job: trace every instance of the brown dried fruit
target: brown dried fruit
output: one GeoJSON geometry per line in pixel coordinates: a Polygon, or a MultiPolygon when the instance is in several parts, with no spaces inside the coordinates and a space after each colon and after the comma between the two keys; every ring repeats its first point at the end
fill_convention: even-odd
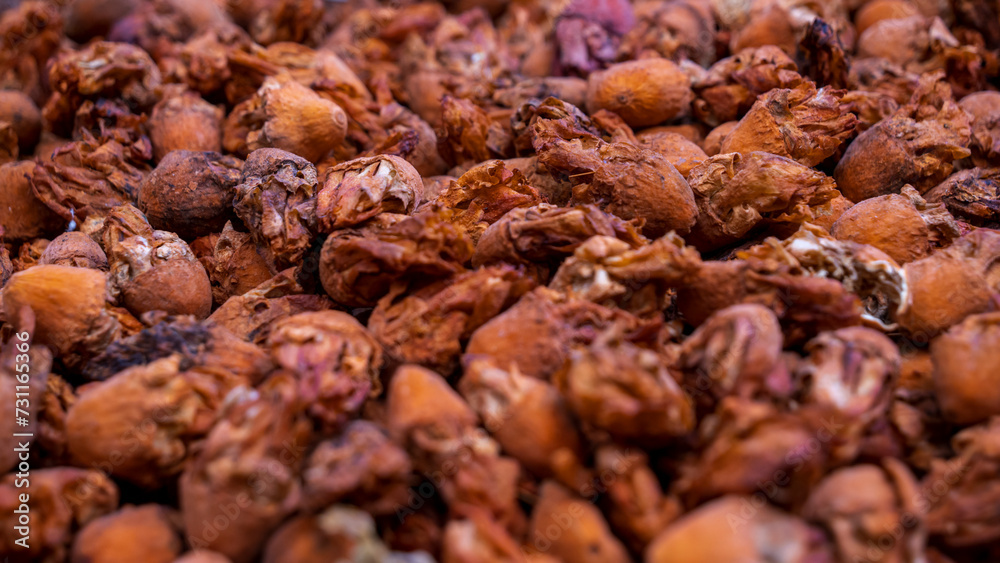
{"type": "Polygon", "coordinates": [[[0,164],[0,182],[4,187],[0,194],[0,223],[3,227],[5,240],[15,241],[45,236],[63,226],[65,222],[51,210],[33,193],[32,186],[35,165],[29,161],[0,164]]]}
{"type": "Polygon", "coordinates": [[[984,421],[992,416],[1000,415],[1000,396],[992,379],[997,376],[997,351],[1000,347],[1000,313],[971,315],[934,340],[931,346],[931,352],[934,364],[934,384],[935,394],[946,419],[952,422],[965,425],[984,421]]]}
{"type": "Polygon", "coordinates": [[[214,234],[191,242],[191,248],[208,272],[212,285],[213,301],[218,305],[225,303],[230,297],[242,295],[267,281],[277,273],[255,243],[251,234],[236,231],[229,220],[218,236],[214,234]],[[204,243],[208,247],[200,247],[200,242],[204,243]]]}
{"type": "Polygon", "coordinates": [[[626,549],[619,539],[614,536],[600,511],[586,500],[576,496],[554,481],[544,481],[540,488],[538,500],[532,513],[530,530],[528,536],[530,545],[541,552],[550,554],[562,561],[576,561],[584,563],[596,563],[608,561],[628,561],[629,557],[626,549]],[[564,525],[567,519],[572,523],[568,526],[564,525]]]}
{"type": "Polygon", "coordinates": [[[165,97],[154,106],[148,125],[155,160],[160,161],[172,151],[221,152],[222,148],[221,130],[224,113],[221,108],[211,105],[194,92],[182,92],[177,95],[165,97]]]}
{"type": "Polygon", "coordinates": [[[712,126],[719,126],[727,122],[739,120],[754,104],[758,97],[776,88],[790,89],[798,86],[805,80],[798,74],[795,62],[777,46],[769,45],[736,53],[713,64],[703,76],[694,80],[692,85],[696,98],[692,104],[693,113],[698,119],[712,126]]]}
{"type": "Polygon", "coordinates": [[[136,507],[128,505],[115,512],[93,520],[81,530],[74,541],[71,562],[78,563],[123,560],[142,561],[150,563],[172,563],[183,550],[176,512],[162,505],[147,504],[136,507]],[[143,541],[134,541],[140,537],[143,541]]]}
{"type": "Polygon", "coordinates": [[[996,229],[1000,228],[1000,169],[973,168],[955,173],[936,187],[925,194],[925,200],[932,203],[943,202],[950,213],[960,220],[976,226],[996,229]]]}
{"type": "Polygon", "coordinates": [[[242,294],[230,298],[207,318],[207,322],[224,327],[240,338],[259,344],[265,340],[274,323],[284,318],[301,313],[330,309],[333,304],[330,299],[324,296],[306,293],[294,277],[294,272],[290,269],[281,272],[253,289],[242,294]]]}
{"type": "Polygon", "coordinates": [[[27,155],[32,153],[40,138],[42,127],[40,111],[31,98],[19,91],[7,90],[0,90],[0,122],[8,122],[16,136],[19,150],[21,154],[27,155]]]}
{"type": "Polygon", "coordinates": [[[79,231],[73,231],[61,234],[50,242],[46,247],[39,260],[39,264],[48,264],[97,269],[105,271],[109,269],[108,260],[101,246],[90,237],[79,231]]]}
{"type": "Polygon", "coordinates": [[[410,214],[423,202],[423,182],[414,167],[404,159],[394,156],[374,156],[355,159],[336,165],[327,172],[323,186],[317,194],[316,212],[318,225],[321,232],[329,232],[360,224],[381,213],[410,214]]]}
{"type": "Polygon", "coordinates": [[[654,126],[674,118],[687,111],[692,97],[690,79],[678,66],[669,60],[658,58],[648,58],[611,65],[607,70],[592,73],[588,79],[587,108],[592,113],[603,108],[617,113],[632,127],[654,126]]]}
{"type": "Polygon", "coordinates": [[[663,154],[685,178],[689,177],[690,170],[708,158],[707,154],[694,142],[677,133],[663,131],[647,130],[637,134],[637,139],[647,148],[663,154]]]}

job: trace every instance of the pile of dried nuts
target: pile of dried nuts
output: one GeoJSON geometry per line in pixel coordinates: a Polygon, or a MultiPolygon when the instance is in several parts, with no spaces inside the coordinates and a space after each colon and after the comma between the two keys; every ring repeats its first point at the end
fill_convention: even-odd
{"type": "Polygon", "coordinates": [[[0,558],[9,563],[647,562],[652,563],[952,563],[1000,561],[1000,2],[996,0],[388,0],[5,0],[0,22],[0,279],[3,283],[0,378],[0,558]]]}

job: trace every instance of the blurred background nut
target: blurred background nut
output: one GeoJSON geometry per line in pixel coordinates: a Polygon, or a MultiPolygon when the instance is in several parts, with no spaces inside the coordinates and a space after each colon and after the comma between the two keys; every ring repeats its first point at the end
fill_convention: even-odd
{"type": "Polygon", "coordinates": [[[150,563],[172,563],[179,555],[183,549],[179,532],[178,517],[175,511],[163,505],[148,504],[139,506],[128,505],[113,513],[93,520],[80,531],[73,544],[72,563],[112,563],[118,561],[142,561],[150,563]]]}
{"type": "Polygon", "coordinates": [[[177,95],[164,97],[154,106],[147,126],[156,161],[160,161],[169,153],[176,150],[191,151],[222,152],[222,133],[223,110],[210,104],[197,94],[192,92],[184,92],[177,95]]]}
{"type": "Polygon", "coordinates": [[[47,245],[40,258],[39,264],[49,264],[89,268],[107,271],[109,267],[107,258],[103,250],[98,243],[84,233],[77,231],[71,231],[60,235],[54,239],[47,245]]]}
{"type": "Polygon", "coordinates": [[[689,78],[670,60],[658,58],[649,58],[616,64],[605,70],[592,73],[588,79],[587,106],[591,113],[604,108],[617,113],[632,127],[654,126],[687,112],[692,96],[689,78]]]}
{"type": "Polygon", "coordinates": [[[0,223],[4,228],[4,239],[15,241],[45,236],[55,232],[66,223],[46,206],[34,193],[32,187],[32,178],[35,167],[31,161],[19,161],[0,165],[0,182],[3,186],[0,196],[0,223]]]}
{"type": "Polygon", "coordinates": [[[116,21],[132,12],[139,3],[134,0],[75,0],[68,3],[65,13],[65,32],[68,37],[80,43],[85,43],[94,37],[106,35],[116,21]]]}
{"type": "Polygon", "coordinates": [[[584,499],[576,496],[560,485],[552,481],[544,481],[541,486],[537,502],[532,513],[528,544],[541,552],[550,554],[560,560],[593,563],[608,561],[628,561],[629,557],[624,545],[611,531],[605,519],[599,510],[584,499]],[[566,525],[567,518],[571,524],[566,525]]]}
{"type": "Polygon", "coordinates": [[[152,228],[172,231],[182,238],[189,241],[201,236],[220,231],[230,217],[236,185],[240,182],[242,162],[235,158],[214,152],[198,152],[186,150],[175,150],[164,155],[157,166],[142,182],[137,193],[137,206],[145,214],[152,228]]]}
{"type": "Polygon", "coordinates": [[[40,138],[42,129],[41,112],[30,97],[19,91],[11,90],[0,90],[0,122],[8,122],[16,135],[20,154],[27,156],[31,154],[40,138]]]}
{"type": "Polygon", "coordinates": [[[972,424],[1000,414],[1000,389],[995,380],[1000,374],[997,368],[1000,357],[1000,312],[970,316],[934,340],[931,345],[931,352],[934,363],[934,383],[937,399],[946,418],[958,424],[972,424]]]}
{"type": "Polygon", "coordinates": [[[856,13],[854,19],[856,30],[860,37],[870,27],[883,20],[908,18],[919,14],[918,9],[910,2],[906,0],[873,0],[863,4],[856,13]]]}
{"type": "Polygon", "coordinates": [[[198,549],[186,553],[174,561],[174,563],[231,563],[231,560],[222,554],[213,551],[198,549]]]}
{"type": "Polygon", "coordinates": [[[423,199],[423,183],[420,176],[410,163],[399,157],[387,155],[354,159],[337,165],[328,171],[323,187],[318,191],[316,212],[320,229],[326,232],[359,224],[380,213],[410,214],[421,204],[423,199]]]}

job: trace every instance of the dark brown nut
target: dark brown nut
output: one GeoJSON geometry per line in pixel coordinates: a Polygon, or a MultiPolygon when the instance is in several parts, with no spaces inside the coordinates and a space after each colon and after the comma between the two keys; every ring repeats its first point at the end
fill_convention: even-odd
{"type": "Polygon", "coordinates": [[[753,49],[748,49],[720,60],[710,67],[705,75],[694,80],[693,87],[696,97],[692,105],[693,112],[697,118],[713,127],[738,120],[752,107],[759,96],[775,88],[795,88],[805,80],[798,74],[795,62],[777,46],[769,45],[753,49]]]}
{"type": "Polygon", "coordinates": [[[619,308],[644,318],[657,317],[669,304],[669,290],[694,280],[701,263],[700,257],[694,248],[686,247],[679,236],[671,233],[637,249],[616,238],[597,236],[591,238],[576,249],[573,256],[564,261],[548,286],[563,293],[568,297],[591,301],[608,307],[619,308]]]}
{"type": "Polygon", "coordinates": [[[27,305],[33,310],[37,321],[34,337],[38,343],[49,347],[55,355],[69,365],[76,365],[98,353],[119,336],[121,328],[120,323],[108,309],[107,280],[105,273],[92,269],[53,265],[40,265],[13,275],[3,289],[3,309],[9,313],[27,305]]]}
{"type": "Polygon", "coordinates": [[[945,545],[959,548],[988,545],[1000,538],[1000,521],[996,514],[984,507],[995,506],[1000,499],[995,480],[995,476],[1000,469],[1000,455],[998,449],[1000,434],[1000,418],[994,417],[987,422],[968,428],[956,434],[950,441],[955,454],[951,459],[934,459],[929,472],[922,481],[920,500],[926,512],[926,525],[932,541],[942,541],[945,545]]]}
{"type": "Polygon", "coordinates": [[[752,152],[745,155],[737,153],[722,154],[709,158],[690,172],[688,180],[700,213],[687,240],[703,252],[720,248],[738,241],[759,226],[787,223],[804,223],[813,217],[812,207],[822,205],[838,195],[835,181],[823,173],[790,159],[764,152],[752,152]]]}
{"type": "Polygon", "coordinates": [[[960,233],[957,225],[942,204],[927,204],[911,186],[904,186],[900,194],[890,194],[862,201],[845,211],[829,231],[835,238],[873,246],[884,252],[901,265],[928,256],[935,247],[948,246],[960,233]]]}
{"type": "Polygon", "coordinates": [[[61,234],[50,242],[42,253],[39,264],[48,264],[97,269],[105,271],[109,269],[108,259],[99,244],[90,237],[78,231],[74,231],[61,234]]]}
{"type": "Polygon", "coordinates": [[[223,156],[216,152],[196,152],[185,150],[176,150],[161,157],[158,166],[144,179],[137,193],[137,205],[154,228],[170,231],[187,240],[220,231],[227,221],[232,208],[236,185],[240,182],[242,162],[234,157],[223,156]]]}
{"type": "Polygon", "coordinates": [[[65,19],[65,32],[68,37],[82,44],[95,37],[106,35],[110,30],[116,21],[126,16],[133,11],[138,3],[134,0],[78,0],[66,6],[65,19]]]}
{"type": "Polygon", "coordinates": [[[210,315],[207,320],[208,323],[223,327],[241,339],[249,340],[258,344],[265,341],[273,324],[280,320],[301,313],[331,309],[333,304],[326,296],[307,294],[295,279],[293,271],[289,268],[244,294],[232,297],[210,315]]]}
{"type": "Polygon", "coordinates": [[[837,152],[841,144],[853,135],[857,120],[841,101],[844,91],[825,87],[818,90],[812,82],[806,82],[793,89],[775,89],[762,96],[723,141],[721,147],[721,153],[738,152],[747,156],[754,151],[762,151],[789,158],[808,166],[816,166],[837,152]]]}
{"type": "Polygon", "coordinates": [[[21,480],[14,474],[6,475],[0,482],[0,505],[3,509],[4,531],[0,536],[0,548],[6,555],[11,563],[53,563],[68,560],[72,540],[77,531],[92,521],[114,511],[118,507],[119,495],[116,485],[100,471],[66,467],[34,469],[30,472],[30,508],[31,532],[27,549],[13,542],[21,536],[14,529],[18,516],[15,512],[22,504],[19,497],[24,494],[24,489],[15,487],[15,482],[21,480]]]}
{"type": "Polygon", "coordinates": [[[227,151],[237,153],[254,151],[265,148],[272,148],[290,152],[310,162],[318,162],[332,150],[343,143],[347,129],[347,116],[340,106],[320,96],[312,90],[300,84],[286,74],[276,78],[268,78],[253,97],[235,108],[226,120],[224,146],[227,151]]]}
{"type": "Polygon", "coordinates": [[[180,370],[181,356],[173,356],[127,369],[103,382],[84,387],[66,418],[66,432],[70,453],[76,464],[104,468],[112,475],[151,489],[159,487],[173,479],[182,471],[190,455],[189,448],[192,441],[205,435],[226,392],[241,380],[230,375],[225,378],[194,372],[184,372],[180,370]]]}
{"type": "Polygon", "coordinates": [[[397,221],[392,216],[382,215],[383,223],[362,225],[359,229],[341,230],[328,237],[322,248],[319,267],[320,280],[326,293],[338,304],[345,307],[373,307],[390,289],[395,282],[417,275],[431,279],[446,278],[465,271],[464,264],[470,260],[474,249],[468,234],[451,222],[452,212],[441,209],[433,209],[397,221]]]}
{"type": "Polygon", "coordinates": [[[759,495],[778,505],[795,508],[805,501],[805,496],[823,476],[834,461],[841,425],[837,418],[821,417],[822,411],[815,409],[803,409],[793,412],[782,412],[770,404],[726,396],[711,418],[702,422],[702,447],[695,460],[682,466],[680,476],[671,489],[691,507],[710,499],[727,494],[759,495]],[[766,491],[761,491],[762,483],[773,485],[766,491]]]}
{"type": "Polygon", "coordinates": [[[606,143],[593,136],[568,131],[556,120],[539,120],[535,125],[535,147],[538,152],[539,161],[550,169],[573,177],[573,204],[596,204],[604,210],[627,220],[642,218],[646,220],[642,228],[643,234],[649,237],[659,237],[672,230],[685,235],[696,221],[697,211],[690,186],[668,160],[658,153],[625,142],[606,143]]]}
{"type": "Polygon", "coordinates": [[[583,438],[577,429],[568,406],[556,388],[547,382],[521,374],[515,365],[504,369],[488,356],[466,356],[463,361],[465,368],[458,387],[470,406],[479,414],[485,428],[497,441],[506,453],[517,460],[537,477],[548,478],[559,476],[582,468],[583,438]]]}
{"type": "Polygon", "coordinates": [[[0,222],[3,226],[5,240],[16,241],[45,236],[56,231],[65,224],[64,220],[46,206],[35,194],[32,189],[33,175],[36,167],[29,161],[0,164],[0,182],[5,187],[0,193],[0,222]]]}
{"type": "Polygon", "coordinates": [[[7,122],[11,124],[13,131],[16,135],[20,153],[26,155],[31,154],[39,140],[42,130],[41,115],[40,111],[31,98],[21,92],[12,90],[0,90],[0,122],[7,122]]]}
{"type": "Polygon", "coordinates": [[[475,330],[511,306],[536,285],[535,281],[524,274],[522,270],[506,265],[482,268],[433,283],[404,295],[405,285],[395,286],[379,301],[371,315],[368,325],[369,329],[385,350],[387,361],[398,365],[404,363],[421,365],[449,375],[457,366],[463,345],[475,330]]]}
{"type": "Polygon", "coordinates": [[[690,79],[679,67],[670,60],[658,58],[648,58],[613,65],[606,70],[592,73],[588,79],[587,108],[592,113],[604,108],[617,113],[632,127],[653,126],[672,119],[687,111],[692,98],[690,79]]]}
{"type": "Polygon", "coordinates": [[[475,267],[502,262],[513,264],[535,264],[548,270],[553,270],[563,258],[570,255],[589,238],[598,235],[617,238],[637,249],[645,241],[632,224],[602,211],[593,205],[578,206],[570,208],[558,207],[547,204],[540,204],[535,206],[516,208],[508,212],[498,221],[487,227],[477,244],[471,263],[475,267]]]}
{"type": "Polygon", "coordinates": [[[612,329],[589,347],[577,347],[571,351],[566,366],[553,376],[553,383],[562,393],[573,412],[589,429],[605,432],[620,440],[654,446],[667,444],[674,438],[686,434],[694,428],[695,419],[692,401],[669,372],[663,359],[654,351],[642,348],[616,337],[612,329]]]}
{"type": "Polygon", "coordinates": [[[908,18],[919,14],[918,9],[909,0],[874,0],[864,4],[856,13],[854,19],[856,30],[860,37],[868,28],[881,21],[895,19],[908,18]]]}
{"type": "Polygon", "coordinates": [[[229,220],[218,236],[212,235],[192,242],[191,248],[205,267],[212,283],[213,301],[218,305],[225,303],[230,297],[242,295],[265,282],[277,273],[261,253],[249,233],[236,231],[229,220]],[[211,244],[210,248],[198,250],[199,241],[211,244]]]}
{"type": "Polygon", "coordinates": [[[271,327],[266,344],[276,364],[294,376],[298,384],[298,397],[308,404],[308,413],[324,431],[334,431],[356,415],[368,398],[382,392],[379,371],[382,364],[382,349],[374,337],[356,320],[348,314],[337,311],[319,311],[299,314],[279,320],[271,327]]]}
{"type": "Polygon", "coordinates": [[[225,556],[217,552],[198,549],[184,554],[172,563],[231,563],[231,560],[225,556]]]}
{"type": "Polygon", "coordinates": [[[316,212],[316,193],[318,189],[317,173],[315,167],[303,158],[280,149],[260,149],[252,152],[244,163],[240,183],[236,188],[236,194],[233,204],[236,213],[249,229],[258,245],[269,249],[277,266],[283,268],[299,262],[309,247],[315,230],[316,212]]]}
{"type": "Polygon", "coordinates": [[[576,496],[560,485],[552,481],[544,481],[540,488],[538,500],[533,510],[528,538],[529,545],[560,560],[593,563],[609,561],[629,561],[627,549],[611,531],[604,517],[598,509],[585,499],[576,496]],[[568,518],[573,525],[564,526],[568,518]]]}
{"type": "Polygon", "coordinates": [[[947,85],[934,82],[936,75],[927,75],[909,103],[901,108],[891,117],[880,122],[861,134],[850,144],[836,168],[835,175],[838,187],[847,198],[855,202],[885,194],[896,193],[906,184],[910,184],[923,193],[944,180],[953,170],[953,162],[967,157],[971,131],[967,115],[952,99],[947,85]]]}
{"type": "Polygon", "coordinates": [[[821,555],[815,560],[824,561],[823,555],[832,559],[832,554],[813,549],[814,534],[804,522],[767,504],[765,498],[729,495],[705,504],[684,515],[662,531],[645,551],[645,562],[650,563],[700,563],[708,561],[735,561],[742,557],[752,561],[765,561],[780,552],[779,560],[787,563],[806,563],[812,556],[821,555]],[[723,529],[730,533],[719,533],[723,529]]]}
{"type": "Polygon", "coordinates": [[[702,145],[707,156],[711,157],[717,155],[722,152],[721,149],[727,135],[735,129],[739,125],[739,121],[728,121],[714,128],[706,137],[702,145]]]}
{"type": "Polygon", "coordinates": [[[503,158],[513,156],[511,144],[513,140],[509,124],[505,127],[501,119],[492,116],[485,110],[467,100],[445,95],[441,101],[442,125],[439,129],[437,149],[442,158],[451,166],[459,166],[479,163],[492,158],[503,158]]]}
{"type": "Polygon", "coordinates": [[[683,342],[678,366],[683,374],[683,388],[699,406],[712,407],[725,396],[731,395],[743,398],[777,398],[790,397],[792,390],[792,381],[781,356],[783,337],[778,319],[770,309],[756,304],[733,305],[714,313],[683,342]]]}
{"type": "Polygon", "coordinates": [[[944,203],[948,211],[957,219],[978,227],[1000,229],[1000,169],[973,168],[957,172],[936,187],[925,194],[926,201],[933,203],[944,203]]]}
{"type": "Polygon", "coordinates": [[[709,157],[696,143],[677,133],[647,130],[638,134],[637,138],[644,146],[665,156],[686,179],[693,168],[709,157]]]}
{"type": "Polygon", "coordinates": [[[74,540],[71,559],[72,563],[109,563],[123,560],[156,563],[172,563],[183,550],[176,512],[162,505],[147,504],[139,506],[128,505],[115,512],[93,520],[82,529],[74,540]]]}
{"type": "Polygon", "coordinates": [[[123,43],[96,41],[76,51],[65,52],[52,61],[49,71],[49,83],[53,92],[42,111],[44,118],[49,125],[55,127],[54,132],[64,134],[68,133],[67,126],[73,123],[72,117],[85,100],[118,97],[131,107],[147,110],[153,106],[158,99],[156,91],[162,82],[159,69],[147,53],[139,47],[123,43]]]}
{"type": "Polygon", "coordinates": [[[155,158],[159,162],[171,151],[222,152],[221,132],[224,112],[221,108],[211,105],[194,92],[185,92],[179,95],[166,97],[154,106],[148,125],[155,158]]]}
{"type": "Polygon", "coordinates": [[[934,389],[944,417],[951,422],[966,425],[983,421],[992,416],[1000,415],[1000,395],[992,381],[997,375],[997,351],[1000,347],[1000,313],[972,315],[934,340],[931,345],[931,352],[934,364],[934,389]]]}
{"type": "Polygon", "coordinates": [[[180,507],[188,542],[193,547],[211,549],[229,557],[234,563],[248,563],[256,558],[271,532],[296,509],[301,500],[301,487],[298,477],[309,440],[309,423],[301,414],[301,405],[295,397],[294,384],[289,375],[279,372],[255,389],[246,387],[236,388],[227,396],[218,420],[184,470],[179,483],[180,507]]]}
{"type": "Polygon", "coordinates": [[[414,167],[404,159],[394,156],[374,156],[355,159],[340,163],[329,170],[323,185],[317,194],[316,212],[318,225],[321,232],[331,232],[335,230],[360,224],[381,213],[410,214],[423,202],[423,182],[414,167]]]}
{"type": "Polygon", "coordinates": [[[908,309],[899,317],[899,324],[911,334],[929,338],[960,322],[969,315],[986,312],[992,307],[991,296],[1000,284],[1000,274],[996,269],[997,258],[1000,254],[1000,234],[983,228],[957,239],[951,247],[936,252],[927,258],[906,264],[905,271],[910,296],[908,309]]]}
{"type": "Polygon", "coordinates": [[[303,469],[302,476],[304,484],[303,502],[306,509],[317,510],[338,503],[349,503],[377,516],[395,513],[399,507],[406,505],[410,499],[410,482],[412,465],[407,453],[389,439],[385,430],[369,421],[358,420],[349,423],[339,436],[319,443],[311,454],[303,469]]]}

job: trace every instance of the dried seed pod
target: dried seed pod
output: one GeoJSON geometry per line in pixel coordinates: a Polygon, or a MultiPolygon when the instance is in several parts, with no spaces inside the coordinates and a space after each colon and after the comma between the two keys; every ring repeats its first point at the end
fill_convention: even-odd
{"type": "MultiPolygon", "coordinates": [[[[649,563],[701,563],[707,561],[735,561],[742,557],[752,561],[765,561],[776,553],[780,553],[779,560],[786,563],[805,563],[810,560],[811,550],[830,559],[832,555],[812,547],[814,534],[802,520],[776,509],[768,504],[765,498],[729,495],[707,503],[689,512],[662,530],[645,551],[645,561],[649,563]],[[720,530],[731,531],[720,535],[720,530]]],[[[774,479],[775,475],[767,475],[768,480],[774,479]]]]}
{"type": "Polygon", "coordinates": [[[254,242],[251,234],[237,231],[233,227],[232,222],[228,221],[219,235],[210,235],[192,242],[191,248],[206,269],[210,278],[214,303],[220,305],[226,302],[230,297],[242,295],[267,281],[277,273],[254,242]],[[199,241],[209,244],[209,248],[199,249],[199,241]]]}
{"type": "Polygon", "coordinates": [[[645,147],[664,155],[686,179],[689,175],[691,169],[707,159],[708,155],[694,142],[677,133],[662,131],[647,130],[638,134],[637,138],[645,147]]]}
{"type": "Polygon", "coordinates": [[[687,111],[692,98],[690,79],[678,66],[669,60],[658,58],[648,58],[611,65],[607,70],[592,73],[588,79],[587,108],[592,113],[603,108],[617,113],[632,127],[653,126],[669,120],[687,111]]]}
{"type": "Polygon", "coordinates": [[[128,505],[113,513],[97,518],[82,528],[74,541],[71,561],[78,562],[90,561],[94,562],[120,560],[142,561],[152,563],[172,563],[183,550],[176,512],[162,505],[147,504],[139,506],[128,505]]]}
{"type": "Polygon", "coordinates": [[[33,193],[32,185],[35,166],[29,161],[7,163],[0,165],[0,183],[5,187],[0,193],[0,222],[3,226],[5,240],[17,241],[45,236],[58,230],[65,222],[33,193]]]}
{"type": "Polygon", "coordinates": [[[378,376],[382,361],[382,349],[374,337],[356,320],[348,314],[337,311],[320,311],[299,314],[276,321],[271,328],[266,343],[276,364],[295,376],[299,388],[298,397],[308,404],[308,412],[324,430],[332,431],[340,427],[358,412],[368,397],[381,393],[381,383],[378,376]]]}
{"type": "Polygon", "coordinates": [[[192,545],[211,549],[229,557],[235,563],[248,563],[256,558],[270,534],[300,504],[301,494],[298,476],[309,441],[309,423],[300,415],[301,407],[295,397],[294,384],[290,377],[279,372],[256,389],[244,387],[234,389],[227,397],[219,418],[182,474],[179,486],[180,507],[188,542],[192,545]],[[231,516],[234,506],[241,511],[237,517],[231,516]],[[225,521],[228,525],[219,526],[215,521],[225,521]]]}
{"type": "Polygon", "coordinates": [[[796,63],[778,47],[769,45],[736,53],[717,62],[709,68],[705,75],[694,80],[692,85],[696,98],[692,104],[693,114],[708,125],[719,126],[727,122],[739,120],[754,104],[758,97],[776,88],[796,88],[805,80],[797,71],[796,63]]]}
{"type": "Polygon", "coordinates": [[[154,106],[148,125],[155,160],[160,161],[171,151],[222,152],[222,124],[224,113],[222,109],[209,103],[196,93],[188,91],[177,95],[164,97],[154,106]]]}
{"type": "Polygon", "coordinates": [[[911,186],[904,186],[900,195],[892,194],[876,197],[860,202],[844,212],[829,232],[836,238],[873,246],[884,252],[900,265],[925,257],[931,253],[935,246],[943,247],[948,245],[961,234],[955,221],[941,204],[927,204],[911,186]]]}
{"type": "Polygon", "coordinates": [[[240,181],[233,204],[236,213],[248,228],[258,244],[269,249],[278,268],[282,268],[300,261],[309,247],[315,228],[316,216],[315,212],[318,183],[316,168],[303,158],[280,149],[259,149],[251,153],[244,164],[240,181]]]}
{"type": "Polygon", "coordinates": [[[753,152],[746,155],[731,153],[711,157],[690,172],[689,183],[694,193],[699,212],[696,224],[687,239],[701,251],[714,250],[738,241],[757,227],[778,223],[801,223],[813,218],[811,207],[822,205],[838,195],[834,180],[820,172],[787,158],[763,152],[753,152]]]}
{"type": "Polygon", "coordinates": [[[319,229],[323,232],[331,232],[335,230],[360,224],[381,213],[410,214],[423,202],[423,182],[414,167],[404,159],[394,156],[374,156],[355,159],[340,163],[329,170],[323,185],[317,195],[316,213],[319,229]]]}
{"type": "Polygon", "coordinates": [[[310,455],[302,471],[304,486],[303,500],[305,508],[315,510],[338,503],[346,502],[358,507],[373,515],[392,514],[409,501],[412,465],[407,453],[389,439],[384,429],[369,421],[357,420],[349,423],[338,437],[320,442],[310,455]]]}
{"type": "Polygon", "coordinates": [[[4,521],[4,531],[0,536],[0,548],[13,563],[69,561],[71,543],[78,530],[93,521],[114,511],[118,507],[119,493],[115,484],[101,470],[63,467],[32,469],[30,473],[30,509],[31,537],[26,548],[13,542],[21,537],[13,528],[18,525],[16,510],[23,504],[19,498],[24,490],[15,486],[15,482],[22,480],[12,473],[7,475],[0,482],[0,505],[3,509],[4,521]]]}
{"type": "Polygon", "coordinates": [[[102,248],[90,237],[78,231],[73,231],[61,234],[50,242],[46,247],[39,260],[39,264],[48,264],[97,269],[105,271],[109,269],[108,260],[102,248]]]}
{"type": "Polygon", "coordinates": [[[628,561],[629,557],[625,546],[614,536],[600,511],[585,499],[577,497],[560,485],[552,481],[544,481],[540,487],[538,500],[533,510],[528,538],[530,545],[563,561],[578,561],[584,563],[595,563],[609,561],[628,561]],[[564,523],[568,520],[572,523],[568,526],[564,523]]]}
{"type": "Polygon", "coordinates": [[[223,327],[242,339],[250,340],[258,344],[265,341],[273,324],[281,319],[305,312],[322,311],[331,308],[333,304],[328,297],[307,293],[294,277],[294,272],[290,269],[285,270],[246,293],[230,298],[207,318],[207,322],[223,327]]]}
{"type": "Polygon", "coordinates": [[[501,119],[491,117],[486,111],[467,100],[445,95],[441,101],[442,125],[439,129],[437,150],[448,164],[454,166],[474,164],[493,158],[501,158],[513,156],[511,149],[512,137],[509,124],[505,127],[501,119]]]}
{"type": "Polygon", "coordinates": [[[31,98],[22,92],[11,90],[0,90],[0,122],[8,122],[16,135],[19,152],[25,155],[31,154],[40,138],[42,127],[40,111],[31,98]]]}
{"type": "Polygon", "coordinates": [[[107,471],[112,475],[150,489],[160,487],[176,478],[188,460],[190,443],[207,433],[226,392],[241,381],[233,376],[225,378],[180,370],[180,356],[172,356],[127,369],[103,382],[82,389],[66,420],[66,433],[70,454],[76,463],[99,468],[108,463],[107,471]]]}
{"type": "Polygon", "coordinates": [[[932,203],[944,203],[948,211],[957,219],[979,227],[998,229],[1000,225],[1000,170],[994,169],[973,168],[957,172],[936,187],[925,194],[926,201],[932,203]]]}
{"type": "Polygon", "coordinates": [[[137,193],[137,205],[154,228],[170,231],[187,240],[220,231],[230,217],[236,185],[240,182],[242,163],[239,159],[214,152],[194,152],[186,150],[177,150],[161,156],[158,166],[144,179],[137,193]]]}
{"type": "Polygon", "coordinates": [[[815,84],[806,82],[793,89],[775,89],[760,97],[739,123],[724,139],[721,146],[721,153],[737,152],[747,155],[755,151],[763,151],[793,159],[807,166],[816,166],[834,154],[843,142],[853,135],[857,119],[841,101],[844,91],[825,87],[817,90],[815,84]]]}
{"type": "Polygon", "coordinates": [[[943,414],[948,421],[963,425],[976,423],[1000,414],[1000,395],[991,380],[996,377],[997,353],[1000,346],[1000,313],[991,313],[971,316],[934,340],[931,345],[931,352],[934,365],[934,390],[943,414]]]}
{"type": "Polygon", "coordinates": [[[74,366],[98,353],[119,336],[122,325],[108,309],[106,274],[97,270],[54,265],[40,265],[13,275],[3,289],[3,307],[6,312],[17,311],[24,306],[30,307],[34,312],[37,322],[35,336],[37,342],[50,348],[55,356],[59,357],[68,365],[74,366]]]}

